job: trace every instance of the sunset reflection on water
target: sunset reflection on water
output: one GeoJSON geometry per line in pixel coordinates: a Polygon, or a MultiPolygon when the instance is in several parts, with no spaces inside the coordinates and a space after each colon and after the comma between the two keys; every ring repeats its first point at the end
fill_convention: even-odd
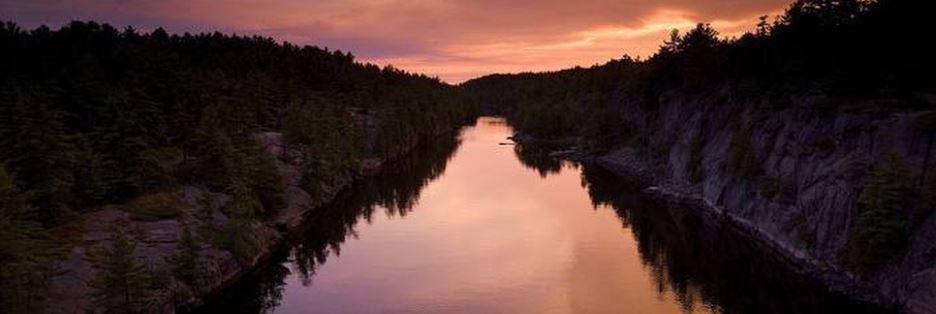
{"type": "Polygon", "coordinates": [[[816,280],[801,277],[787,268],[785,261],[759,249],[756,243],[693,209],[659,203],[640,194],[641,188],[598,167],[551,159],[547,151],[510,145],[511,127],[501,118],[484,117],[455,136],[444,136],[396,162],[384,173],[358,182],[332,203],[307,218],[307,226],[272,263],[210,302],[198,312],[279,313],[767,313],[881,313],[879,309],[831,292],[816,280]]]}

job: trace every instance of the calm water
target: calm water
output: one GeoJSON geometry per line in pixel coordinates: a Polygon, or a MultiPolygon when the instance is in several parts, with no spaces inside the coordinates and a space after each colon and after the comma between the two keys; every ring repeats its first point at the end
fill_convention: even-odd
{"type": "Polygon", "coordinates": [[[481,118],[475,126],[466,128],[456,138],[442,139],[403,160],[387,173],[359,183],[336,202],[311,217],[305,232],[297,235],[276,261],[209,303],[203,312],[284,313],[774,313],[873,312],[873,308],[827,292],[822,286],[783,270],[782,264],[766,257],[719,225],[684,209],[672,208],[640,198],[639,190],[599,169],[555,161],[514,146],[500,145],[513,131],[502,119],[481,118]]]}

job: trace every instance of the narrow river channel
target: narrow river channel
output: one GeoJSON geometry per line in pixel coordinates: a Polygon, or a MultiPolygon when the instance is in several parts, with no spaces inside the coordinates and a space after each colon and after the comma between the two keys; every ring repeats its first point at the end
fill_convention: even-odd
{"type": "Polygon", "coordinates": [[[200,312],[292,313],[843,313],[876,312],[875,308],[827,291],[826,287],[785,270],[782,263],[720,225],[689,210],[670,207],[642,198],[637,188],[596,167],[556,161],[512,145],[502,145],[513,130],[502,118],[483,117],[456,135],[426,146],[378,176],[361,181],[333,203],[310,217],[304,232],[297,235],[273,262],[211,301],[200,312]]]}

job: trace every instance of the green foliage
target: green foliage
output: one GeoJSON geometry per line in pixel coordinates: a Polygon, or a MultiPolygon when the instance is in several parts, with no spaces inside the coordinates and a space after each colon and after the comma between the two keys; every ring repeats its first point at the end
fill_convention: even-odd
{"type": "Polygon", "coordinates": [[[211,192],[206,189],[203,189],[200,197],[198,202],[198,206],[197,210],[195,214],[197,219],[201,222],[201,228],[205,230],[212,230],[214,227],[213,217],[214,207],[214,203],[211,192]]]}
{"type": "Polygon", "coordinates": [[[239,142],[233,142],[228,132],[239,132],[225,130],[218,124],[219,118],[207,114],[203,118],[197,134],[197,141],[203,156],[199,168],[210,187],[228,189],[238,189],[238,193],[242,193],[259,201],[260,208],[254,210],[255,213],[268,217],[273,215],[279,209],[285,206],[285,183],[276,167],[274,158],[253,138],[247,138],[239,142]]]}
{"type": "Polygon", "coordinates": [[[317,192],[317,184],[324,182],[330,182],[334,176],[346,173],[359,171],[364,145],[362,132],[352,119],[349,111],[329,101],[324,97],[317,96],[308,98],[304,101],[294,101],[289,104],[286,110],[286,118],[284,122],[284,136],[289,143],[297,145],[303,154],[302,168],[303,178],[303,186],[312,193],[317,192]]]}
{"type": "Polygon", "coordinates": [[[252,139],[259,132],[278,131],[308,123],[315,124],[323,138],[309,138],[309,152],[321,155],[315,172],[331,173],[354,167],[364,154],[378,155],[420,136],[456,127],[475,113],[458,89],[433,78],[356,62],[351,54],[315,47],[279,43],[270,38],[233,36],[218,33],[170,35],[161,30],[143,34],[130,29],[119,31],[110,25],[75,21],[55,31],[44,27],[28,32],[11,23],[0,23],[0,130],[0,161],[6,162],[20,187],[37,195],[32,200],[42,222],[49,226],[63,222],[70,212],[107,203],[127,201],[141,195],[170,190],[184,184],[205,184],[214,190],[224,190],[238,180],[253,190],[269,215],[282,206],[284,185],[271,158],[252,139]],[[369,125],[368,138],[350,115],[354,110],[391,118],[369,125]],[[302,104],[309,113],[297,121],[287,113],[294,102],[302,104]],[[381,134],[384,130],[402,130],[406,132],[381,134]],[[376,136],[383,145],[362,144],[377,142],[376,136]]]}
{"type": "Polygon", "coordinates": [[[238,170],[238,179],[234,181],[233,185],[240,181],[245,183],[247,187],[259,203],[260,207],[257,212],[263,217],[271,217],[280,209],[286,206],[285,192],[286,190],[286,184],[280,173],[275,163],[274,157],[262,147],[256,140],[251,140],[245,143],[243,150],[242,165],[238,170]]]}
{"type": "Polygon", "coordinates": [[[242,218],[234,218],[229,221],[227,225],[223,227],[217,235],[216,241],[225,249],[231,252],[240,263],[245,264],[259,252],[260,246],[256,239],[252,235],[252,226],[250,220],[242,218]]]}
{"type": "MultiPolygon", "coordinates": [[[[16,202],[4,200],[0,220],[2,291],[1,312],[34,312],[40,305],[46,272],[44,230],[67,222],[74,214],[106,204],[126,204],[121,207],[142,219],[176,218],[186,206],[169,193],[185,185],[207,186],[206,190],[231,191],[233,199],[229,209],[237,213],[231,225],[224,227],[227,246],[245,258],[256,246],[250,236],[251,219],[270,217],[285,205],[286,186],[273,157],[254,138],[260,132],[282,132],[304,144],[308,156],[307,181],[322,180],[342,172],[357,171],[359,159],[405,149],[421,137],[458,127],[476,113],[458,89],[431,77],[355,62],[352,54],[315,47],[280,43],[270,38],[223,35],[219,33],[171,35],[160,29],[142,34],[130,28],[121,32],[108,24],[75,21],[55,31],[44,26],[26,31],[11,23],[0,22],[0,128],[0,161],[11,174],[1,176],[6,199],[16,194],[16,202]],[[361,122],[352,117],[352,112],[362,112],[381,120],[361,122]]],[[[97,281],[143,276],[131,257],[132,243],[120,242],[109,250],[100,267],[125,267],[117,274],[97,281]]],[[[117,311],[136,311],[146,298],[137,283],[120,288],[133,294],[132,300],[118,300],[108,282],[99,283],[98,302],[117,311]]],[[[202,206],[201,221],[212,231],[209,207],[202,206]]]]}
{"type": "Polygon", "coordinates": [[[176,217],[181,214],[182,209],[186,206],[181,202],[177,196],[172,193],[161,192],[141,196],[122,206],[122,210],[135,214],[144,219],[164,219],[176,217]]]}
{"type": "Polygon", "coordinates": [[[175,265],[174,270],[175,275],[186,283],[195,284],[198,275],[199,255],[200,248],[194,234],[188,226],[184,226],[177,247],[177,251],[173,259],[175,265]]]}
{"type": "Polygon", "coordinates": [[[112,237],[110,244],[101,251],[99,256],[95,257],[94,265],[97,270],[97,274],[90,285],[94,290],[92,296],[96,307],[103,310],[107,313],[143,313],[151,303],[155,287],[153,274],[137,261],[135,256],[136,242],[124,227],[118,227],[112,237]]]}
{"type": "Polygon", "coordinates": [[[589,148],[599,151],[607,151],[617,146],[623,142],[626,137],[630,135],[631,131],[622,119],[620,113],[609,106],[605,106],[598,109],[593,112],[588,113],[589,115],[583,123],[581,132],[585,138],[593,140],[589,148]]]}
{"type": "Polygon", "coordinates": [[[262,204],[256,196],[248,186],[241,182],[234,182],[229,188],[227,192],[233,197],[228,205],[227,212],[234,217],[238,218],[247,219],[255,218],[258,214],[262,212],[263,208],[262,204]]]}
{"type": "Polygon", "coordinates": [[[901,160],[895,155],[887,155],[883,161],[876,165],[869,175],[867,183],[859,199],[858,211],[851,227],[849,241],[845,249],[845,258],[847,263],[854,268],[863,271],[874,270],[902,251],[909,235],[908,216],[907,208],[915,199],[915,193],[911,186],[911,181],[901,160]]]}
{"type": "Polygon", "coordinates": [[[226,130],[224,130],[220,122],[221,114],[217,112],[216,107],[208,107],[203,113],[193,139],[194,144],[197,148],[196,151],[200,157],[198,163],[198,171],[201,177],[211,186],[217,188],[224,187],[231,183],[237,176],[236,172],[240,162],[239,155],[234,143],[226,130]]]}
{"type": "Polygon", "coordinates": [[[52,107],[50,97],[47,93],[36,91],[24,91],[14,90],[3,104],[4,117],[0,131],[4,149],[2,155],[12,173],[18,180],[17,185],[36,194],[35,203],[38,208],[38,219],[47,224],[55,223],[65,217],[70,211],[70,197],[74,181],[73,170],[75,166],[72,150],[74,139],[67,134],[63,121],[63,113],[52,107]]]}
{"type": "Polygon", "coordinates": [[[88,143],[84,141],[80,150],[76,152],[76,170],[74,186],[74,193],[81,201],[83,205],[95,205],[101,203],[109,193],[110,188],[104,173],[102,157],[94,151],[88,143]]]}
{"type": "MultiPolygon", "coordinates": [[[[622,135],[618,132],[595,132],[588,119],[608,110],[656,119],[661,97],[671,91],[685,95],[731,87],[733,96],[767,98],[773,105],[789,102],[790,95],[807,90],[816,90],[833,99],[894,99],[893,103],[871,102],[878,112],[933,109],[933,102],[925,99],[936,91],[936,58],[936,48],[918,41],[929,36],[926,14],[936,8],[932,1],[881,0],[874,1],[802,0],[796,2],[774,23],[768,23],[763,17],[756,31],[736,38],[719,38],[717,31],[707,24],[699,24],[684,34],[674,30],[655,55],[645,60],[635,60],[627,56],[588,68],[574,68],[553,72],[492,75],[468,81],[461,86],[488,111],[507,115],[515,126],[524,132],[543,137],[582,136],[587,142],[614,143],[622,135]]],[[[636,132],[652,132],[652,128],[644,127],[636,132]]]]}
{"type": "Polygon", "coordinates": [[[41,225],[35,221],[36,210],[29,205],[27,197],[15,186],[13,178],[8,175],[4,167],[0,163],[0,313],[34,313],[43,311],[46,299],[45,284],[51,273],[51,258],[48,235],[41,225]]]}
{"type": "Polygon", "coordinates": [[[225,211],[231,218],[226,225],[222,227],[215,234],[217,244],[228,250],[242,263],[246,263],[258,253],[259,248],[259,244],[254,236],[252,222],[262,212],[263,207],[260,201],[247,185],[237,182],[230,186],[227,192],[232,196],[231,200],[226,206],[225,211]]]}

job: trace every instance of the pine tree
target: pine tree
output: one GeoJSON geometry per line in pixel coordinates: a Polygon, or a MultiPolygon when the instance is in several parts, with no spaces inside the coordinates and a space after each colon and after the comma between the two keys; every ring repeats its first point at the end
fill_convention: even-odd
{"type": "Polygon", "coordinates": [[[201,227],[206,230],[211,230],[214,228],[213,217],[214,207],[212,195],[210,191],[206,188],[204,188],[199,199],[199,207],[196,213],[197,218],[201,221],[201,227]]]}
{"type": "Polygon", "coordinates": [[[906,242],[909,232],[907,204],[914,199],[915,195],[912,184],[900,159],[895,155],[889,155],[876,166],[869,176],[867,184],[859,199],[858,214],[852,227],[847,250],[848,263],[864,271],[876,268],[901,251],[906,242]]]}
{"type": "Polygon", "coordinates": [[[237,180],[229,186],[228,191],[232,198],[229,205],[229,210],[232,216],[236,218],[247,219],[251,219],[256,217],[262,211],[263,207],[261,203],[248,185],[240,180],[237,180]]]}
{"type": "Polygon", "coordinates": [[[240,180],[248,181],[249,187],[257,198],[261,205],[260,209],[263,216],[268,217],[274,215],[276,210],[280,209],[286,205],[285,194],[286,187],[285,182],[276,166],[274,157],[270,154],[258,143],[252,140],[248,140],[242,150],[241,156],[243,165],[237,168],[242,174],[238,176],[240,180]]]}
{"type": "Polygon", "coordinates": [[[184,226],[180,239],[177,245],[177,251],[173,259],[175,263],[175,273],[177,277],[190,284],[194,284],[198,274],[199,253],[200,248],[194,235],[188,226],[184,226]]]}
{"type": "Polygon", "coordinates": [[[220,235],[221,246],[231,252],[238,261],[242,263],[246,263],[258,253],[259,245],[253,235],[251,220],[244,218],[235,217],[230,219],[227,225],[221,230],[220,235]]]}
{"type": "Polygon", "coordinates": [[[77,161],[74,188],[76,196],[86,205],[92,205],[97,204],[104,200],[108,195],[109,187],[104,173],[102,157],[94,151],[86,140],[81,140],[81,149],[77,152],[76,157],[77,161]]]}
{"type": "Polygon", "coordinates": [[[27,202],[27,196],[15,186],[13,178],[8,175],[4,167],[0,163],[0,313],[28,313],[41,312],[45,304],[45,285],[50,274],[50,252],[47,233],[40,223],[35,220],[36,212],[27,202]]]}
{"type": "Polygon", "coordinates": [[[150,301],[152,290],[150,284],[152,280],[152,276],[147,269],[136,260],[135,255],[136,243],[124,227],[118,227],[113,236],[110,244],[95,261],[95,267],[98,273],[91,284],[94,291],[92,295],[96,307],[110,313],[140,313],[150,301]]]}
{"type": "Polygon", "coordinates": [[[62,122],[62,113],[53,109],[50,103],[50,95],[39,91],[16,91],[12,105],[9,109],[11,114],[3,124],[2,135],[4,151],[0,153],[6,159],[12,173],[19,181],[20,186],[34,193],[40,221],[50,225],[60,220],[70,212],[68,198],[72,194],[74,155],[72,149],[72,138],[68,135],[62,122]]]}
{"type": "Polygon", "coordinates": [[[193,143],[200,158],[198,167],[202,177],[206,180],[209,185],[215,188],[222,188],[228,186],[238,170],[237,159],[237,151],[234,143],[222,124],[220,113],[213,107],[204,109],[193,143]]]}

